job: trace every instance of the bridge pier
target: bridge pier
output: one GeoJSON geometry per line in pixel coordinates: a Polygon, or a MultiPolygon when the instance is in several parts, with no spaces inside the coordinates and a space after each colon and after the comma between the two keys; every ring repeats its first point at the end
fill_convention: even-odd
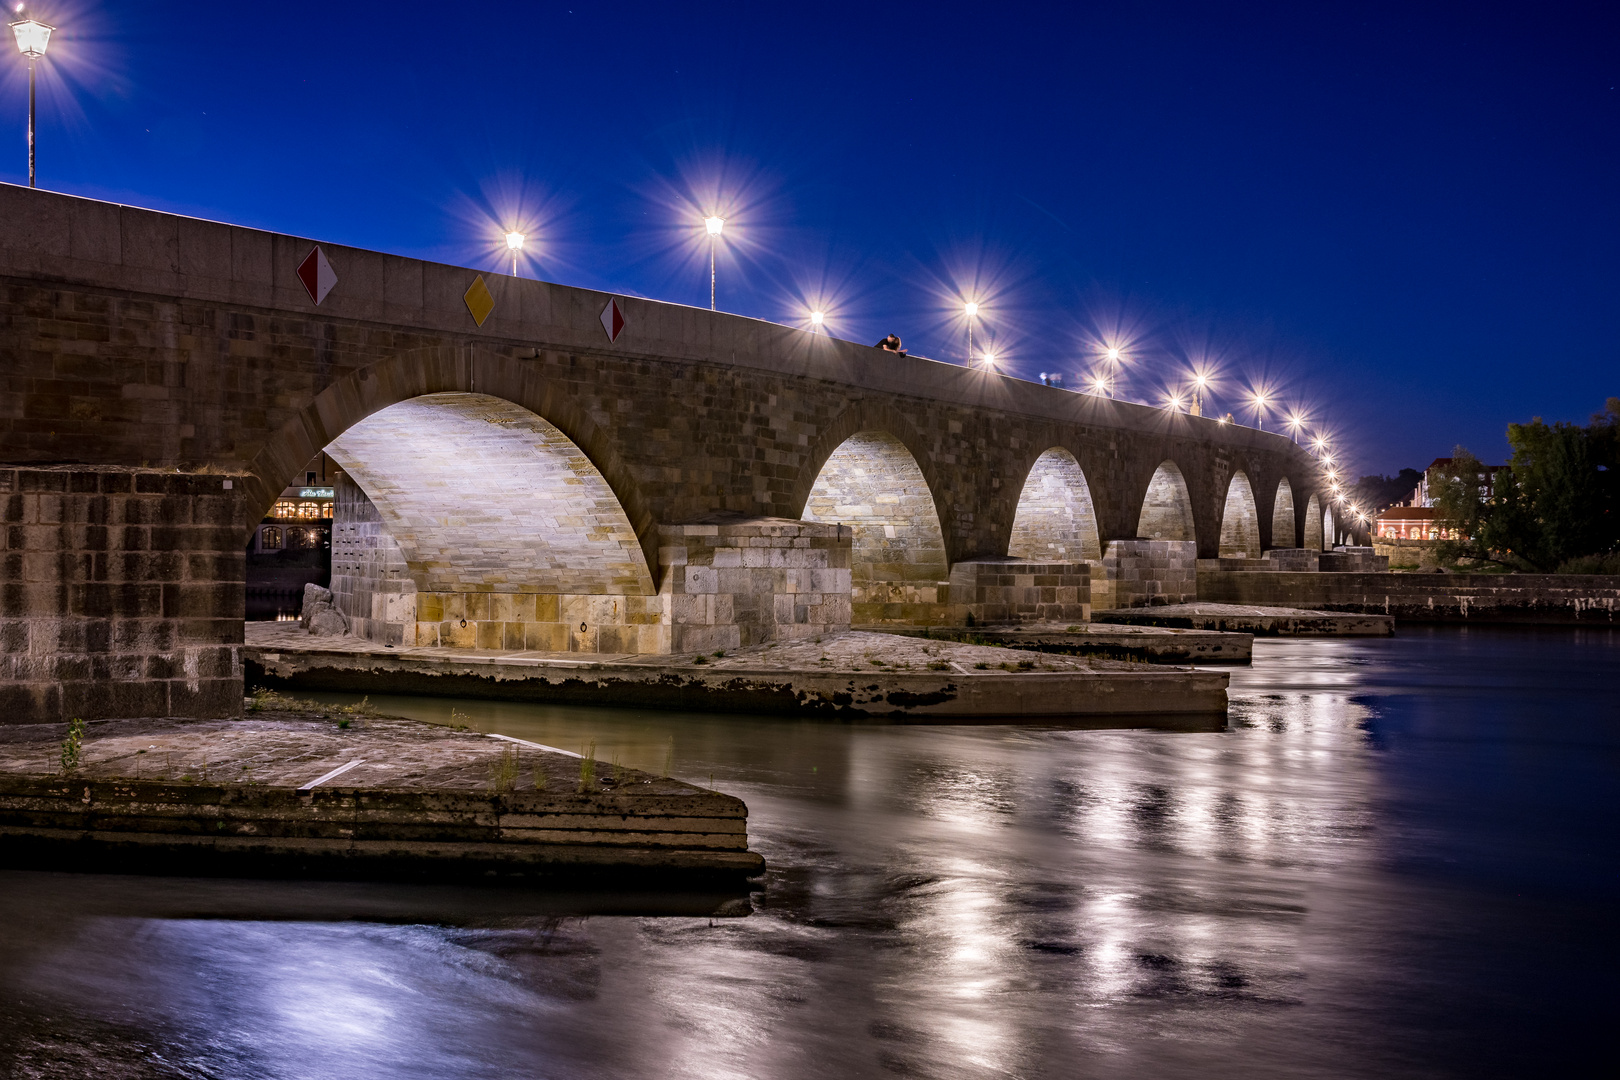
{"type": "Polygon", "coordinates": [[[0,558],[4,565],[0,602],[0,723],[32,723],[116,717],[227,717],[241,714],[245,557],[240,538],[244,477],[106,466],[0,467],[0,558]]]}

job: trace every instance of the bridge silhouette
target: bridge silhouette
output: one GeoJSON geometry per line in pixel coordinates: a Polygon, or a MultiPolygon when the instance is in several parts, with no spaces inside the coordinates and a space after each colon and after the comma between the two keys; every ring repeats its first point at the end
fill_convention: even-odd
{"type": "Polygon", "coordinates": [[[1081,619],[1088,608],[1191,599],[1194,559],[1330,545],[1335,538],[1325,476],[1310,455],[1281,435],[893,353],[736,315],[465,269],[37,190],[0,186],[0,373],[0,503],[3,507],[0,703],[10,721],[124,715],[231,716],[240,710],[244,546],[277,497],[323,451],[339,466],[332,589],[352,631],[388,643],[674,653],[814,634],[855,624],[948,625],[974,614],[1081,619]],[[991,594],[1009,572],[1021,576],[1030,604],[991,594]],[[326,277],[306,271],[317,245],[326,277]]]}

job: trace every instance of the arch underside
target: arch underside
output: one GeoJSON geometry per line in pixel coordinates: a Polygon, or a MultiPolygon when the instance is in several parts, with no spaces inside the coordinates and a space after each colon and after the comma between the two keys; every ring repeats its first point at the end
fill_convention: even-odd
{"type": "Polygon", "coordinates": [[[1178,466],[1173,461],[1165,461],[1158,468],[1150,481],[1143,503],[1137,529],[1137,536],[1158,540],[1196,541],[1196,533],[1190,495],[1184,478],[1178,466]]]}
{"type": "Polygon", "coordinates": [[[1279,548],[1292,548],[1298,543],[1295,512],[1291,486],[1285,477],[1279,481],[1274,504],[1272,519],[1272,546],[1279,548]]]}
{"type": "Polygon", "coordinates": [[[1054,447],[1041,454],[1032,467],[1021,492],[1012,528],[1008,551],[1009,556],[1037,561],[1101,560],[1102,554],[1095,511],[1088,485],[1077,460],[1065,449],[1054,447]]]}
{"type": "Polygon", "coordinates": [[[882,610],[891,605],[935,604],[945,600],[949,569],[944,539],[933,497],[917,462],[902,442],[888,432],[872,430],[850,435],[828,458],[814,482],[802,516],[807,521],[843,524],[852,528],[851,578],[853,618],[856,623],[888,621],[904,617],[898,610],[882,610]]]}
{"type": "Polygon", "coordinates": [[[1314,492],[1309,497],[1305,509],[1304,532],[1304,547],[1309,550],[1318,551],[1324,550],[1324,518],[1319,498],[1314,492]]]}
{"type": "Polygon", "coordinates": [[[423,590],[650,595],[654,590],[650,569],[626,514],[600,472],[563,433],[542,418],[510,402],[485,395],[456,392],[427,395],[393,405],[362,420],[332,442],[326,450],[372,501],[423,590]]]}
{"type": "Polygon", "coordinates": [[[1219,553],[1221,557],[1257,559],[1261,556],[1258,515],[1251,484],[1243,471],[1236,471],[1230,481],[1222,515],[1219,553]]]}

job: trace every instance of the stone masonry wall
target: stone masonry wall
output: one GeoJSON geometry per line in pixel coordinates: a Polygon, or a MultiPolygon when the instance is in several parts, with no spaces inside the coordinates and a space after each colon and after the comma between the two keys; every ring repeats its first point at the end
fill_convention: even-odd
{"type": "Polygon", "coordinates": [[[1620,576],[1535,574],[1483,575],[1440,573],[1247,572],[1199,571],[1197,598],[1204,601],[1394,615],[1398,621],[1433,622],[1465,621],[1538,622],[1588,622],[1614,626],[1620,617],[1620,576]]]}
{"type": "Polygon", "coordinates": [[[245,560],[239,527],[243,478],[122,468],[62,466],[0,469],[0,723],[58,722],[76,717],[88,720],[117,717],[233,717],[241,714],[245,560]]]}
{"type": "Polygon", "coordinates": [[[335,484],[331,588],[337,610],[347,619],[351,633],[380,643],[393,645],[416,644],[416,611],[417,587],[400,547],[389,532],[372,502],[347,475],[339,474],[335,484]]]}
{"type": "Polygon", "coordinates": [[[760,519],[660,527],[659,563],[667,568],[662,593],[669,603],[673,653],[698,652],[814,637],[849,629],[851,618],[851,581],[852,531],[849,527],[779,519],[760,519]]]}
{"type": "Polygon", "coordinates": [[[1190,541],[1150,540],[1111,541],[1106,546],[1102,563],[1102,574],[1092,577],[1092,605],[1096,610],[1185,603],[1197,599],[1196,544],[1190,541]]]}
{"type": "Polygon", "coordinates": [[[974,625],[999,625],[1034,622],[1084,623],[1090,620],[1090,566],[1085,562],[1037,562],[1013,559],[961,561],[951,568],[950,591],[956,605],[964,606],[974,625]]]}

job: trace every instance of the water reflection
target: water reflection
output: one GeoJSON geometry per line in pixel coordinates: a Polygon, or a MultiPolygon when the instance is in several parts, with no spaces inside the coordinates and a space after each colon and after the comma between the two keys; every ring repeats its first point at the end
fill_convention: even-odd
{"type": "Polygon", "coordinates": [[[1614,638],[1439,632],[1386,641],[1261,642],[1254,669],[1235,672],[1231,729],[1222,733],[855,725],[408,699],[377,700],[383,709],[447,722],[453,706],[487,729],[566,748],[597,740],[599,756],[659,771],[674,739],[676,774],[738,794],[750,804],[750,836],[772,867],[750,918],[575,916],[553,899],[404,887],[153,881],[4,874],[0,894],[0,1048],[13,1062],[88,1053],[107,1075],[492,1077],[751,1076],[1361,1075],[1525,1072],[1585,1049],[1613,993],[1582,980],[1613,900],[1616,648],[1614,638]]]}

